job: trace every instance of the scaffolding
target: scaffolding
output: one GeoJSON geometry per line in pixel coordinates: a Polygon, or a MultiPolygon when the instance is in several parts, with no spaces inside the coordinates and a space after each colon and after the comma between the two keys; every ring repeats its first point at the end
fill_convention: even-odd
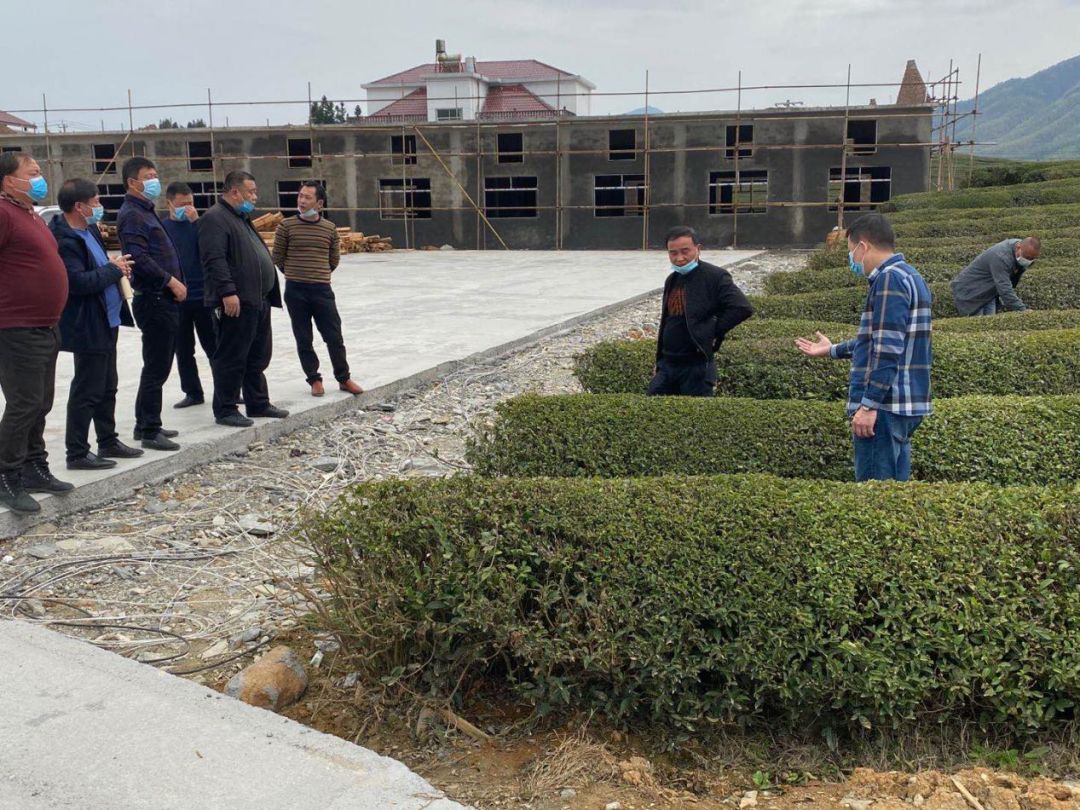
{"type": "MultiPolygon", "coordinates": [[[[313,92],[308,82],[307,98],[258,101],[220,101],[208,87],[205,102],[137,105],[129,88],[125,105],[115,106],[50,108],[44,94],[41,109],[10,110],[14,114],[39,115],[44,122],[43,141],[45,170],[51,182],[65,159],[54,154],[59,135],[50,124],[50,116],[75,113],[127,113],[128,128],[110,163],[121,161],[121,150],[130,142],[130,155],[136,154],[136,139],[147,134],[172,132],[151,127],[135,128],[135,116],[180,110],[206,114],[206,128],[184,129],[185,133],[205,132],[210,144],[210,171],[216,188],[226,165],[249,165],[265,160],[290,161],[295,154],[232,154],[223,148],[228,132],[259,130],[259,126],[232,127],[215,125],[215,112],[256,107],[304,108],[305,125],[269,125],[267,130],[306,133],[311,147],[310,165],[318,178],[330,160],[388,161],[401,164],[404,247],[416,247],[415,216],[409,214],[409,190],[419,150],[409,160],[404,147],[406,136],[415,136],[464,199],[464,205],[427,206],[427,211],[463,211],[475,214],[477,247],[484,247],[489,232],[503,249],[511,248],[489,216],[485,200],[484,161],[500,153],[484,147],[485,135],[512,127],[551,127],[554,131],[553,149],[522,148],[522,157],[554,157],[554,204],[530,206],[537,212],[553,211],[555,249],[564,248],[567,214],[575,210],[599,210],[603,206],[568,202],[568,163],[573,157],[605,154],[611,150],[574,148],[566,142],[566,130],[576,121],[616,118],[612,116],[571,117],[563,103],[572,97],[644,99],[642,116],[618,116],[627,128],[642,129],[641,147],[634,145],[645,169],[639,204],[631,206],[641,218],[641,249],[649,249],[649,220],[654,211],[670,207],[719,209],[729,204],[708,198],[704,203],[657,199],[653,189],[653,159],[669,153],[718,152],[731,160],[734,171],[730,208],[733,247],[739,246],[739,217],[750,209],[741,204],[745,193],[742,132],[745,125],[789,115],[801,121],[842,120],[841,136],[834,146],[840,167],[836,199],[812,200],[765,199],[764,209],[835,207],[837,228],[843,228],[847,193],[849,157],[860,152],[850,135],[853,90],[898,91],[903,82],[853,82],[849,64],[844,83],[744,85],[742,70],[733,86],[692,89],[658,90],[651,87],[647,70],[642,91],[570,93],[556,80],[556,103],[550,113],[527,118],[478,117],[472,122],[430,122],[426,116],[399,116],[391,122],[370,117],[354,119],[343,124],[316,124],[313,118],[313,92]],[[734,145],[723,141],[705,146],[658,145],[653,136],[657,122],[714,122],[722,114],[734,119],[734,145]],[[744,105],[747,93],[785,91],[844,90],[844,106],[799,109],[790,101],[766,109],[744,105]],[[324,153],[319,137],[333,133],[400,132],[403,153],[343,150],[324,153]],[[734,99],[734,109],[657,116],[649,106],[657,99],[677,99],[691,95],[734,99]],[[449,127],[473,132],[473,149],[438,149],[424,132],[449,127]],[[476,182],[471,195],[449,163],[474,160],[476,182]]],[[[960,113],[960,69],[951,60],[946,75],[926,84],[928,105],[932,111],[931,138],[927,141],[879,143],[884,148],[930,150],[925,187],[948,191],[956,187],[956,152],[963,147],[969,148],[968,178],[973,171],[981,57],[976,72],[973,108],[960,113]],[[958,124],[970,116],[973,137],[960,143],[956,139],[958,124]]],[[[823,149],[822,143],[761,143],[754,139],[751,152],[758,155],[771,150],[823,149]]],[[[861,116],[870,108],[878,121],[894,116],[911,117],[910,109],[859,104],[861,116]]],[[[385,211],[379,206],[332,206],[330,212],[371,214],[385,211]]],[[[191,162],[191,155],[154,155],[154,160],[168,168],[170,163],[191,162]]],[[[427,100],[479,104],[483,98],[455,94],[427,100]]],[[[367,99],[329,99],[335,105],[361,104],[367,99]]],[[[21,134],[0,136],[0,143],[31,137],[21,134]]],[[[859,209],[881,205],[860,200],[859,209]]]]}

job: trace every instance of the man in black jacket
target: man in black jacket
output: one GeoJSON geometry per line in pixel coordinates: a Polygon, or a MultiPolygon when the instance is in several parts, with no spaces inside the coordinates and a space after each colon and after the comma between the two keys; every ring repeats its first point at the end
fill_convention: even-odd
{"type": "Polygon", "coordinates": [[[750,303],[724,269],[700,260],[700,243],[692,227],[678,226],[668,232],[666,241],[672,272],[665,282],[654,375],[648,390],[649,395],[712,396],[716,381],[714,355],[728,332],[754,313],[750,303]]]}
{"type": "Polygon", "coordinates": [[[252,174],[237,170],[226,174],[222,197],[198,222],[199,249],[205,275],[204,299],[207,306],[215,308],[217,343],[211,363],[214,384],[213,411],[217,424],[235,427],[249,427],[254,422],[239,413],[238,406],[241,390],[248,417],[284,418],[289,412],[271,405],[265,373],[272,357],[271,306],[281,307],[282,303],[276,270],[266,245],[251,223],[250,216],[257,201],[257,186],[252,174]]]}
{"type": "Polygon", "coordinates": [[[69,279],[69,297],[60,320],[61,350],[73,352],[74,370],[67,407],[66,442],[67,467],[71,469],[98,470],[116,466],[115,458],[132,458],[144,455],[142,450],[129,447],[119,440],[115,423],[115,408],[118,383],[117,366],[117,339],[119,326],[134,326],[132,315],[121,291],[120,279],[131,275],[131,257],[126,255],[109,260],[97,223],[104,213],[95,184],[82,178],[65,181],[57,198],[63,215],[54,217],[50,225],[69,279]],[[91,421],[97,434],[98,454],[91,453],[88,440],[91,421]]]}

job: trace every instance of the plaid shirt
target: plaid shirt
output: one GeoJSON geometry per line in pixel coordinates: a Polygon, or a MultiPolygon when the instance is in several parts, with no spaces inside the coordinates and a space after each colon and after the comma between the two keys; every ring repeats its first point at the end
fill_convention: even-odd
{"type": "Polygon", "coordinates": [[[905,261],[902,254],[893,254],[868,276],[870,287],[856,338],[832,346],[832,358],[850,358],[852,362],[847,409],[849,415],[862,406],[904,416],[925,416],[932,412],[930,399],[931,341],[931,293],[920,274],[905,261]]]}

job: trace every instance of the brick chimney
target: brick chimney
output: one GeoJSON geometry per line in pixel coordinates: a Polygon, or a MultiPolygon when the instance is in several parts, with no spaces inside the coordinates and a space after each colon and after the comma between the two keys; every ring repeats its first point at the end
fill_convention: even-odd
{"type": "Polygon", "coordinates": [[[927,103],[927,90],[926,85],[914,60],[908,60],[896,102],[897,106],[905,106],[918,105],[927,103]]]}

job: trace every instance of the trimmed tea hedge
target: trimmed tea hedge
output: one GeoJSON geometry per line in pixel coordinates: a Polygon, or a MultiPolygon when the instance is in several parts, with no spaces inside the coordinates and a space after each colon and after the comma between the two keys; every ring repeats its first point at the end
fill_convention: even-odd
{"type": "MultiPolygon", "coordinates": [[[[767,295],[797,295],[803,293],[851,287],[866,289],[866,278],[854,275],[846,265],[840,266],[813,267],[791,272],[774,274],[766,277],[764,287],[767,295]]],[[[927,283],[949,282],[965,267],[973,256],[966,261],[947,263],[930,263],[912,262],[927,283]]],[[[1074,259],[1042,260],[1032,268],[1040,271],[1048,269],[1061,270],[1072,270],[1080,276],[1080,257],[1074,259]]],[[[1032,276],[1025,273],[1021,288],[1021,298],[1024,286],[1032,276]]]]}
{"type": "Polygon", "coordinates": [[[928,192],[904,195],[893,198],[889,204],[883,206],[883,210],[902,211],[914,209],[991,208],[1022,207],[1073,203],[1080,202],[1080,178],[1065,178],[1046,182],[961,190],[952,192],[928,192]]]}
{"type": "MultiPolygon", "coordinates": [[[[991,318],[959,317],[935,319],[933,323],[934,334],[1018,331],[1037,331],[1053,329],[1070,329],[1080,327],[1080,309],[1065,310],[1028,310],[1021,312],[1002,312],[991,318]]],[[[817,330],[823,332],[835,341],[853,337],[857,328],[855,324],[804,319],[767,319],[751,318],[738,326],[726,336],[728,341],[776,338],[812,337],[817,330]]]]}
{"type": "Polygon", "coordinates": [[[1020,732],[1053,724],[1080,700],[1080,544],[1080,489],[1000,488],[981,484],[848,484],[754,476],[605,479],[484,479],[475,477],[362,484],[304,529],[331,597],[320,606],[322,626],[340,636],[349,666],[440,700],[453,700],[463,685],[487,679],[506,685],[542,713],[561,709],[598,713],[616,722],[647,721],[691,731],[710,721],[815,729],[901,726],[912,720],[974,720],[1020,732]]]}
{"type": "Polygon", "coordinates": [[[1080,176],[1080,161],[1045,161],[1035,162],[1013,161],[989,161],[976,166],[967,185],[971,187],[982,187],[1034,183],[1061,178],[1080,176]]]}
{"type": "MultiPolygon", "coordinates": [[[[944,334],[934,337],[932,392],[937,398],[980,394],[995,395],[1044,395],[1080,392],[1080,329],[1031,332],[1005,332],[994,334],[944,334]]],[[[850,365],[848,361],[805,357],[795,347],[791,339],[744,340],[725,343],[716,357],[718,395],[762,399],[803,399],[834,400],[846,398],[850,365]]],[[[607,341],[590,348],[576,358],[575,373],[586,392],[644,394],[654,367],[655,341],[607,341]]]]}
{"type": "MultiPolygon", "coordinates": [[[[757,318],[816,319],[831,321],[858,323],[865,303],[866,286],[851,286],[792,295],[774,295],[750,296],[757,318]]],[[[1019,292],[1027,307],[1038,310],[1055,310],[1080,308],[1080,266],[1035,265],[1024,277],[1019,292]]],[[[934,317],[950,317],[959,315],[952,301],[951,287],[947,281],[930,282],[934,317]]],[[[938,272],[934,266],[919,269],[932,275],[938,272]]]]}
{"type": "MultiPolygon", "coordinates": [[[[499,405],[495,423],[470,443],[469,460],[480,475],[561,477],[580,476],[626,477],[757,472],[792,477],[851,480],[853,476],[851,432],[842,403],[583,394],[543,397],[528,395],[499,405]]],[[[924,421],[914,436],[913,477],[927,481],[976,480],[999,484],[1044,484],[1080,481],[1080,395],[1052,397],[962,397],[936,401],[934,415],[924,421]]]]}
{"type": "Polygon", "coordinates": [[[1060,229],[1072,229],[1080,227],[1080,204],[1041,206],[1019,209],[931,209],[892,213],[889,217],[899,240],[936,237],[992,239],[1002,234],[1013,235],[1039,235],[1060,229]]]}

